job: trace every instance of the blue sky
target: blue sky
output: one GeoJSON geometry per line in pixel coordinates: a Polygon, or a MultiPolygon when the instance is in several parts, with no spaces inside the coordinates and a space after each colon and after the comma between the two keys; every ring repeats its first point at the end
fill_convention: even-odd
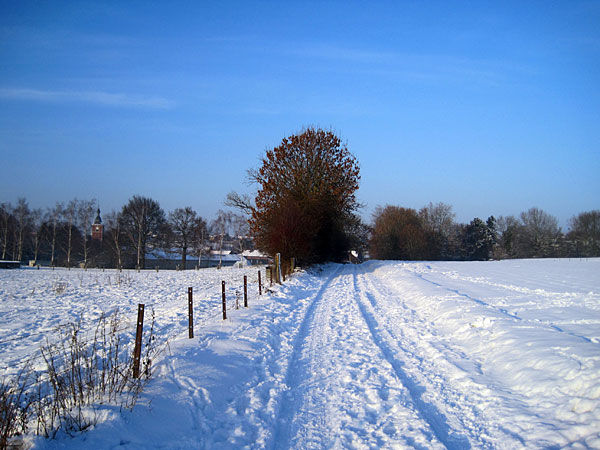
{"type": "Polygon", "coordinates": [[[0,201],[12,201],[23,195],[36,208],[75,198],[97,198],[103,211],[120,208],[134,193],[153,197],[167,210],[189,205],[210,221],[230,191],[253,192],[245,182],[246,170],[257,166],[264,151],[307,125],[331,129],[343,138],[362,166],[359,200],[366,205],[361,214],[368,219],[376,205],[394,204],[418,209],[429,202],[451,203],[459,221],[515,214],[536,205],[557,217],[564,228],[572,215],[600,206],[600,1],[528,2],[415,2],[17,2],[0,0],[0,149],[2,170],[0,201]]]}

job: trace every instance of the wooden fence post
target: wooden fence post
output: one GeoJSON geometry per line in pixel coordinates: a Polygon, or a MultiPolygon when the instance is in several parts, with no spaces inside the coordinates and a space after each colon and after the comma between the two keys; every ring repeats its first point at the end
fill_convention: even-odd
{"type": "Polygon", "coordinates": [[[244,284],[243,288],[244,298],[244,307],[248,307],[247,288],[247,277],[245,274],[243,278],[244,284]]]}
{"type": "Polygon", "coordinates": [[[225,320],[227,319],[226,310],[226,304],[225,285],[225,281],[222,281],[222,304],[223,320],[225,320]]]}
{"type": "Polygon", "coordinates": [[[188,291],[188,304],[189,326],[189,339],[191,339],[194,337],[193,328],[193,288],[189,286],[188,291]]]}
{"type": "Polygon", "coordinates": [[[279,284],[281,284],[281,254],[277,253],[275,257],[275,270],[276,272],[275,277],[275,281],[279,284]]]}
{"type": "Polygon", "coordinates": [[[133,378],[139,378],[139,371],[141,352],[142,337],[143,329],[144,310],[145,304],[138,304],[138,312],[136,334],[134,351],[133,372],[133,378]]]}
{"type": "Polygon", "coordinates": [[[259,296],[262,295],[262,291],[261,276],[261,272],[259,269],[258,274],[258,278],[259,292],[259,296]]]}

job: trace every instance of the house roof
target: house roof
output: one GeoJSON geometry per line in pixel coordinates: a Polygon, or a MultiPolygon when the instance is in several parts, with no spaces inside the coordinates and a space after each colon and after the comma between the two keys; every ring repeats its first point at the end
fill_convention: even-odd
{"type": "Polygon", "coordinates": [[[269,258],[269,256],[264,254],[258,250],[254,250],[250,251],[251,250],[247,250],[242,252],[242,256],[248,259],[265,259],[269,258]]]}
{"type": "MultiPolygon", "coordinates": [[[[175,249],[167,250],[168,251],[156,249],[146,254],[146,259],[150,260],[165,259],[175,261],[181,260],[181,254],[179,250],[175,249]]],[[[216,251],[207,255],[203,254],[202,258],[203,260],[218,261],[240,261],[241,259],[240,255],[233,254],[229,251],[223,251],[221,255],[216,251]]],[[[188,254],[186,259],[190,261],[198,261],[198,256],[193,254],[188,254]]]]}

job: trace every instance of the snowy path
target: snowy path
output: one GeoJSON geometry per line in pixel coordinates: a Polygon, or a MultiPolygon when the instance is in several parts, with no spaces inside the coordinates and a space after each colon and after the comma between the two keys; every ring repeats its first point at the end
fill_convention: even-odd
{"type": "MultiPolygon", "coordinates": [[[[34,440],[38,448],[202,448],[211,449],[264,448],[268,449],[369,448],[600,448],[600,262],[538,260],[479,263],[410,263],[373,261],[362,265],[331,265],[297,275],[262,298],[252,297],[249,309],[231,310],[227,321],[206,319],[193,341],[180,337],[172,340],[169,353],[157,365],[156,375],[133,412],[120,413],[109,408],[100,409],[102,419],[95,429],[76,438],[64,437],[54,441],[34,440]]],[[[209,314],[211,302],[198,307],[201,315],[209,314]]]]}
{"type": "Polygon", "coordinates": [[[443,441],[446,433],[440,432],[438,424],[432,424],[430,415],[421,415],[422,404],[415,400],[413,391],[403,384],[404,378],[388,348],[373,332],[373,325],[357,299],[351,266],[344,266],[344,270],[327,283],[318,294],[306,315],[293,352],[286,379],[289,390],[284,394],[279,423],[274,434],[274,448],[378,448],[396,443],[405,446],[428,445],[442,447],[434,435],[443,441]]]}

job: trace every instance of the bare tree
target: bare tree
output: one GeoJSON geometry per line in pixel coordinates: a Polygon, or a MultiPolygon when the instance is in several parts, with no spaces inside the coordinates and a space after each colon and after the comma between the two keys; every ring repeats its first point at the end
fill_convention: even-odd
{"type": "Polygon", "coordinates": [[[43,216],[41,209],[35,209],[31,211],[31,241],[33,253],[33,258],[36,264],[37,264],[38,257],[44,231],[43,216]]]}
{"type": "Polygon", "coordinates": [[[120,269],[123,267],[122,236],[123,233],[121,227],[121,223],[119,215],[115,211],[111,211],[109,214],[105,215],[104,219],[106,235],[108,236],[109,246],[114,253],[116,258],[117,268],[120,269]]]}
{"type": "Polygon", "coordinates": [[[447,237],[451,232],[452,226],[454,222],[455,215],[452,211],[452,206],[441,202],[434,205],[431,201],[427,206],[423,207],[419,212],[419,216],[426,227],[427,227],[432,231],[447,237]]]}
{"type": "Polygon", "coordinates": [[[250,233],[248,219],[241,215],[235,214],[231,214],[230,219],[231,227],[235,238],[237,243],[237,250],[241,254],[244,250],[244,244],[248,237],[249,231],[250,233]]]}
{"type": "Polygon", "coordinates": [[[558,225],[557,219],[540,209],[534,207],[525,212],[521,213],[522,227],[519,234],[520,257],[543,257],[554,256],[561,231],[558,225]]]}
{"type": "Polygon", "coordinates": [[[67,241],[64,249],[66,254],[66,264],[69,269],[72,261],[73,239],[73,230],[76,225],[77,214],[78,208],[78,203],[79,203],[77,199],[72,199],[62,210],[62,216],[66,224],[67,228],[67,241]]]}
{"type": "Polygon", "coordinates": [[[79,227],[83,234],[83,245],[84,267],[88,268],[87,267],[88,263],[88,252],[89,248],[88,235],[88,230],[90,230],[92,222],[94,216],[94,212],[96,201],[95,199],[93,200],[83,200],[78,203],[77,214],[79,227]]]}
{"type": "Polygon", "coordinates": [[[232,217],[232,213],[221,210],[219,210],[216,219],[212,222],[211,227],[211,233],[217,235],[219,238],[219,263],[218,267],[221,268],[222,266],[222,252],[224,237],[228,232],[231,226],[232,217]]]}
{"type": "Polygon", "coordinates": [[[55,266],[56,244],[57,226],[60,219],[62,215],[63,207],[62,203],[57,202],[54,208],[48,208],[46,215],[47,221],[51,223],[51,262],[51,266],[54,267],[55,266]]]}
{"type": "Polygon", "coordinates": [[[198,268],[202,267],[201,266],[201,260],[203,251],[206,245],[208,234],[208,230],[207,225],[205,220],[199,217],[198,216],[196,227],[196,236],[195,243],[196,253],[198,257],[198,268]]]}
{"type": "Polygon", "coordinates": [[[12,213],[13,209],[12,205],[9,203],[2,203],[0,206],[0,224],[2,251],[2,260],[6,260],[8,245],[10,239],[11,227],[11,222],[13,221],[13,217],[12,213]]]}
{"type": "Polygon", "coordinates": [[[190,206],[183,208],[177,208],[169,214],[169,221],[172,231],[172,241],[174,246],[181,251],[181,266],[184,271],[186,267],[188,249],[197,247],[196,242],[203,230],[198,229],[203,225],[205,229],[205,223],[190,206]]]}
{"type": "Polygon", "coordinates": [[[428,232],[429,247],[431,252],[430,257],[435,258],[447,259],[454,253],[451,247],[452,236],[454,228],[454,221],[455,215],[452,211],[452,206],[441,202],[434,205],[431,201],[430,203],[421,209],[418,214],[425,228],[428,232]]]}
{"type": "Polygon", "coordinates": [[[121,214],[121,226],[131,241],[136,250],[137,256],[137,268],[145,268],[145,264],[146,252],[149,245],[156,245],[160,240],[166,221],[164,211],[160,207],[159,203],[152,199],[135,195],[129,201],[123,208],[121,214]]]}
{"type": "Polygon", "coordinates": [[[16,230],[17,254],[17,260],[21,261],[23,257],[23,245],[27,227],[28,229],[30,218],[31,212],[29,208],[28,204],[25,198],[19,198],[16,206],[14,209],[14,214],[16,221],[16,230]]]}
{"type": "Polygon", "coordinates": [[[236,192],[230,192],[226,198],[225,205],[239,210],[243,213],[247,215],[251,215],[255,208],[254,204],[249,196],[245,194],[240,194],[236,192]]]}
{"type": "Polygon", "coordinates": [[[575,246],[575,256],[584,256],[591,257],[600,256],[600,210],[593,210],[578,214],[570,220],[570,231],[568,236],[575,246]]]}

